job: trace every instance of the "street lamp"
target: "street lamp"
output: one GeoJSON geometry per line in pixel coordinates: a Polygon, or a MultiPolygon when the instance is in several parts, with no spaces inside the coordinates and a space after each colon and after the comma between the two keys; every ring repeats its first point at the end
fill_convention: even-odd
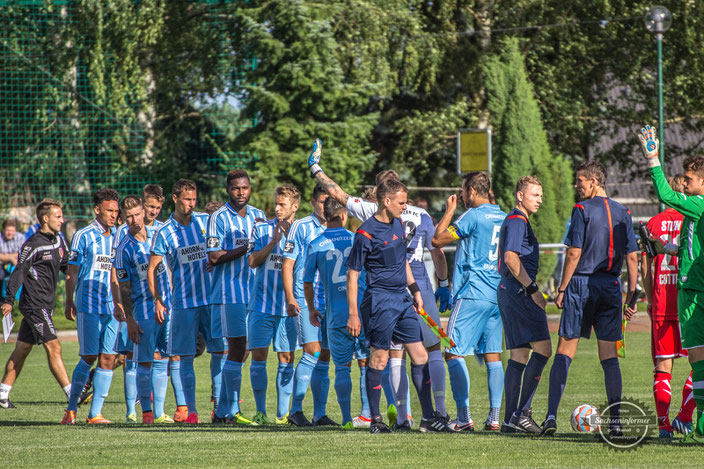
{"type": "Polygon", "coordinates": [[[663,35],[670,27],[672,23],[672,17],[670,12],[665,6],[652,6],[644,18],[646,28],[650,33],[654,34],[657,44],[658,96],[659,134],[660,151],[659,152],[661,164],[664,164],[665,147],[664,142],[663,94],[662,53],[662,41],[663,35]]]}

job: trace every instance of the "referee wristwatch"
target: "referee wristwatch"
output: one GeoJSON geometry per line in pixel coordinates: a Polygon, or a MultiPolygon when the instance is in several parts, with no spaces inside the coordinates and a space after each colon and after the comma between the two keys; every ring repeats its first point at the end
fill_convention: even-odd
{"type": "Polygon", "coordinates": [[[532,282],[531,284],[525,287],[524,288],[525,293],[528,297],[529,296],[539,291],[539,288],[535,282],[532,282]]]}

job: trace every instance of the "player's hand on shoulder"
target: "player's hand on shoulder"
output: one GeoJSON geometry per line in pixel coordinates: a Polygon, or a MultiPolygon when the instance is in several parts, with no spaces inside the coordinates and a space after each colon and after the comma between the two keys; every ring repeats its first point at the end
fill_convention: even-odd
{"type": "Polygon", "coordinates": [[[358,314],[348,316],[347,326],[347,330],[350,335],[354,337],[358,337],[361,332],[361,324],[358,314]]]}
{"type": "Polygon", "coordinates": [[[312,325],[316,327],[321,327],[322,316],[320,312],[314,307],[310,307],[309,310],[309,318],[312,325]]]}
{"type": "Polygon", "coordinates": [[[537,291],[531,295],[531,297],[536,304],[542,309],[545,310],[547,303],[547,301],[543,295],[542,291],[537,291]]]}
{"type": "Polygon", "coordinates": [[[300,308],[296,301],[292,302],[294,303],[287,303],[286,310],[287,308],[287,313],[289,317],[295,317],[299,315],[300,313],[300,308]]]}
{"type": "Polygon", "coordinates": [[[4,303],[1,308],[3,316],[8,316],[12,311],[12,305],[8,303],[4,303]]]}

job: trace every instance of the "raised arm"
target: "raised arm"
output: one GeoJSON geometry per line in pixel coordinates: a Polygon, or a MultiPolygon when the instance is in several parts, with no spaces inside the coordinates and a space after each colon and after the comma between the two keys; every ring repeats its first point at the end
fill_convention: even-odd
{"type": "Polygon", "coordinates": [[[313,145],[313,148],[308,158],[308,162],[311,178],[315,178],[326,190],[331,197],[338,202],[346,206],[349,196],[343,189],[328,176],[324,172],[319,163],[322,155],[322,143],[320,139],[316,139],[313,145]]]}

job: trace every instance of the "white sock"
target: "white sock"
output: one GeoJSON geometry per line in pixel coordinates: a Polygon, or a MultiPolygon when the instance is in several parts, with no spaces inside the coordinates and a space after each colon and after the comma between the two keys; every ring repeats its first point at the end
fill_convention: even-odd
{"type": "Polygon", "coordinates": [[[402,358],[390,358],[390,374],[389,376],[391,387],[393,391],[398,415],[397,421],[400,425],[408,419],[407,414],[407,398],[409,386],[406,370],[406,361],[402,358]]]}
{"type": "Polygon", "coordinates": [[[62,388],[67,398],[67,400],[70,396],[71,388],[71,384],[68,384],[68,385],[62,388]]]}
{"type": "Polygon", "coordinates": [[[11,385],[3,384],[5,383],[0,383],[0,399],[8,399],[9,397],[9,393],[12,387],[11,385]]]}
{"type": "Polygon", "coordinates": [[[438,350],[428,352],[429,358],[428,363],[431,382],[431,386],[433,393],[436,410],[442,415],[446,417],[447,413],[445,406],[445,392],[446,374],[445,365],[442,356],[442,352],[438,350]]]}

